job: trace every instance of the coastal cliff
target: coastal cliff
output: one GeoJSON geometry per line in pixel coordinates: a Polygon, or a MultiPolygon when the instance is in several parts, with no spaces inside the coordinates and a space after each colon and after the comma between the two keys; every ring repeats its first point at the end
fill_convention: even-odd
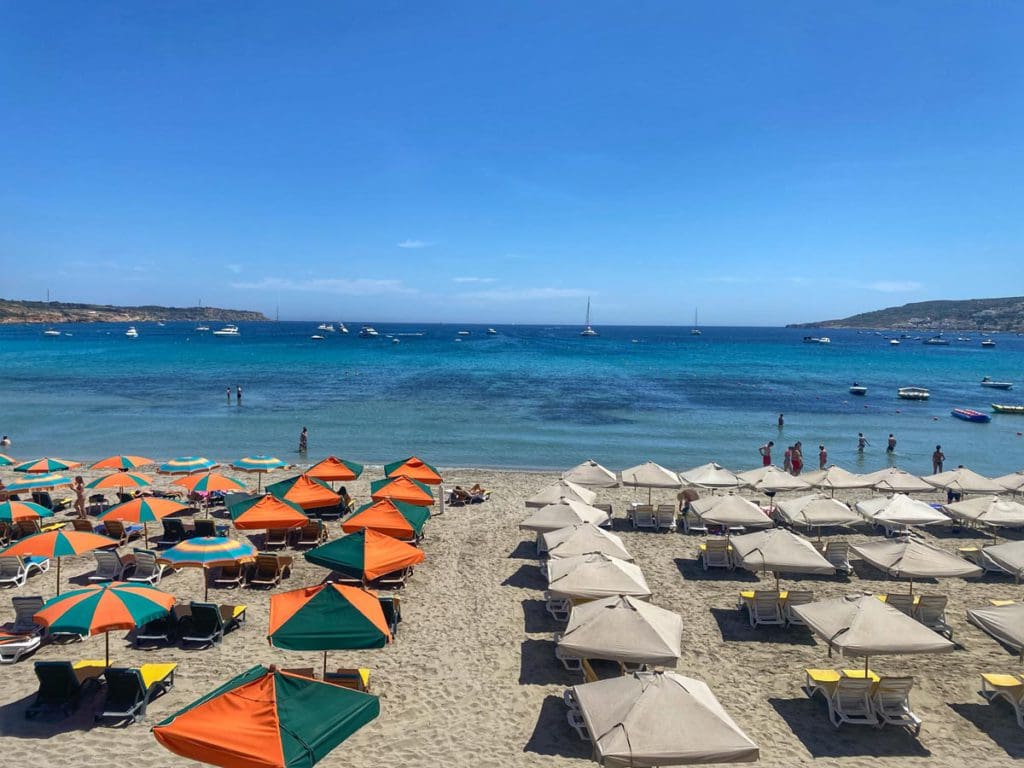
{"type": "Polygon", "coordinates": [[[76,303],[29,301],[0,299],[0,324],[38,323],[43,324],[95,322],[210,321],[229,322],[252,321],[265,321],[269,319],[260,312],[206,307],[119,306],[76,303]]]}
{"type": "Polygon", "coordinates": [[[944,330],[1024,332],[1024,297],[925,301],[854,315],[848,318],[807,323],[793,324],[786,327],[803,328],[852,328],[875,329],[944,330]]]}

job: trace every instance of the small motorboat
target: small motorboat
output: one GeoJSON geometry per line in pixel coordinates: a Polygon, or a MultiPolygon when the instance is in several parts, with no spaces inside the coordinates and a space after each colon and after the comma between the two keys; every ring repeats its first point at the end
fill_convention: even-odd
{"type": "Polygon", "coordinates": [[[43,332],[43,336],[57,337],[62,335],[60,331],[53,328],[49,328],[43,332]]]}
{"type": "Polygon", "coordinates": [[[317,329],[322,331],[329,332],[334,332],[335,328],[333,324],[327,323],[321,323],[317,329]]]}
{"type": "Polygon", "coordinates": [[[830,344],[831,341],[829,337],[825,337],[803,336],[803,343],[816,344],[830,344]]]}
{"type": "Polygon", "coordinates": [[[322,335],[316,334],[310,336],[310,339],[320,341],[325,339],[326,338],[322,335]]]}
{"type": "Polygon", "coordinates": [[[223,327],[213,332],[213,335],[218,336],[239,336],[240,334],[239,328],[233,324],[228,324],[223,327]]]}
{"type": "Polygon", "coordinates": [[[899,339],[894,338],[889,341],[890,346],[899,346],[901,343],[899,339]]]}
{"type": "Polygon", "coordinates": [[[859,384],[855,382],[849,389],[850,394],[858,396],[865,396],[867,393],[867,387],[859,384]]]}
{"type": "Polygon", "coordinates": [[[349,330],[344,323],[339,323],[337,329],[338,332],[342,334],[348,334],[349,330]]]}
{"type": "Polygon", "coordinates": [[[393,344],[397,344],[400,343],[400,339],[396,337],[392,337],[391,339],[391,343],[393,344]]]}
{"type": "Polygon", "coordinates": [[[951,412],[952,416],[966,421],[978,423],[986,423],[991,421],[991,416],[985,413],[972,409],[953,409],[951,412]]]}
{"type": "Polygon", "coordinates": [[[368,325],[363,325],[358,335],[362,338],[370,338],[377,337],[381,334],[373,327],[368,325]]]}
{"type": "Polygon", "coordinates": [[[198,332],[207,332],[210,330],[209,326],[205,325],[206,324],[203,324],[196,326],[195,331],[198,332]]]}
{"type": "Polygon", "coordinates": [[[1013,385],[1012,382],[1007,382],[995,381],[986,375],[980,382],[981,386],[998,389],[1007,390],[1011,389],[1013,385]]]}
{"type": "Polygon", "coordinates": [[[981,342],[981,346],[987,348],[991,348],[996,346],[996,342],[992,339],[988,338],[989,339],[985,339],[981,342]]]}
{"type": "Polygon", "coordinates": [[[992,410],[997,413],[1009,414],[1024,415],[1024,405],[991,404],[992,410]]]}
{"type": "Polygon", "coordinates": [[[138,338],[139,335],[138,332],[134,326],[130,326],[125,332],[124,336],[131,338],[138,338]]]}
{"type": "Polygon", "coordinates": [[[929,390],[918,387],[904,387],[898,389],[898,397],[902,399],[923,401],[924,400],[928,400],[930,396],[929,390]]]}
{"type": "Polygon", "coordinates": [[[486,331],[486,335],[496,335],[499,333],[493,328],[488,328],[486,331]]]}
{"type": "Polygon", "coordinates": [[[923,341],[922,343],[926,345],[937,346],[947,346],[950,344],[949,340],[944,338],[942,334],[938,334],[923,341]]]}
{"type": "Polygon", "coordinates": [[[456,335],[463,336],[467,336],[471,335],[471,332],[467,330],[459,330],[456,335]]]}

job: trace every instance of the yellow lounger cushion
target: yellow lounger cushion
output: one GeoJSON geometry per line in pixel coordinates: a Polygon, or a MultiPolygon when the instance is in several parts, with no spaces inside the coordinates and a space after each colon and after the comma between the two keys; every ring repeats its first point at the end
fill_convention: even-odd
{"type": "Polygon", "coordinates": [[[805,671],[808,678],[815,683],[819,684],[828,683],[834,683],[838,682],[841,676],[837,671],[829,669],[806,669],[805,671]]]}
{"type": "Polygon", "coordinates": [[[177,667],[177,663],[151,663],[141,665],[139,669],[143,680],[143,684],[147,689],[155,683],[165,680],[177,667]]]}
{"type": "Polygon", "coordinates": [[[1024,680],[1012,674],[982,673],[981,677],[984,679],[987,684],[995,688],[1020,688],[1024,687],[1024,680]]]}
{"type": "Polygon", "coordinates": [[[73,663],[73,668],[76,670],[95,667],[106,668],[106,662],[102,660],[89,659],[91,660],[82,660],[73,663]]]}

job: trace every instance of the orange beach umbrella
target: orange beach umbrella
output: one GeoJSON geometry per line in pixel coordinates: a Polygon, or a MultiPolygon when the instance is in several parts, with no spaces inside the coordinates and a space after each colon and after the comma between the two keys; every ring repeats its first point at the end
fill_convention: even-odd
{"type": "Polygon", "coordinates": [[[297,504],[305,510],[336,506],[340,503],[340,496],[332,490],[321,480],[304,474],[269,485],[266,490],[277,497],[297,504]]]}
{"type": "Polygon", "coordinates": [[[130,455],[117,455],[105,458],[92,464],[90,468],[100,470],[129,470],[156,463],[154,460],[146,457],[130,455]]]}
{"type": "Polygon", "coordinates": [[[437,469],[415,456],[412,456],[404,460],[385,465],[384,469],[386,477],[391,478],[402,476],[413,479],[425,484],[438,485],[442,483],[442,479],[437,469]]]}
{"type": "Polygon", "coordinates": [[[365,528],[399,539],[413,539],[419,536],[425,522],[429,517],[429,511],[422,507],[408,504],[390,499],[384,499],[363,506],[342,523],[342,530],[347,533],[354,533],[365,528]]]}
{"type": "Polygon", "coordinates": [[[229,511],[235,527],[240,530],[259,530],[296,528],[307,524],[309,519],[300,506],[292,502],[282,500],[269,493],[254,499],[248,499],[230,507],[229,511]]]}
{"type": "Polygon", "coordinates": [[[2,555],[37,556],[57,559],[57,594],[60,595],[60,566],[62,557],[79,555],[97,549],[117,546],[118,542],[111,538],[93,533],[74,531],[55,530],[36,534],[20,539],[0,553],[2,555]]]}
{"type": "Polygon", "coordinates": [[[419,506],[428,506],[434,504],[434,498],[429,488],[419,481],[403,476],[375,481],[371,485],[371,498],[376,501],[387,498],[419,506]]]}
{"type": "Polygon", "coordinates": [[[304,557],[310,562],[349,575],[368,580],[373,580],[421,562],[426,558],[423,551],[409,544],[369,529],[339,538],[309,550],[304,557]]]}
{"type": "Polygon", "coordinates": [[[313,478],[326,481],[352,481],[358,478],[363,470],[363,466],[357,463],[341,459],[332,455],[311,467],[305,474],[313,478]]]}

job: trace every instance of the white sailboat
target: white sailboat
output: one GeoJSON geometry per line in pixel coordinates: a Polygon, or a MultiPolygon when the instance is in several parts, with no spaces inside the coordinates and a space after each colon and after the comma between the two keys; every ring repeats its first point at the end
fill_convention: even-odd
{"type": "Polygon", "coordinates": [[[693,336],[697,336],[702,335],[702,331],[697,327],[699,325],[698,320],[698,311],[695,307],[694,322],[694,326],[689,333],[693,336]]]}
{"type": "Polygon", "coordinates": [[[586,316],[586,327],[580,332],[580,336],[585,337],[595,337],[599,335],[591,326],[590,311],[590,298],[588,297],[586,316]]]}

